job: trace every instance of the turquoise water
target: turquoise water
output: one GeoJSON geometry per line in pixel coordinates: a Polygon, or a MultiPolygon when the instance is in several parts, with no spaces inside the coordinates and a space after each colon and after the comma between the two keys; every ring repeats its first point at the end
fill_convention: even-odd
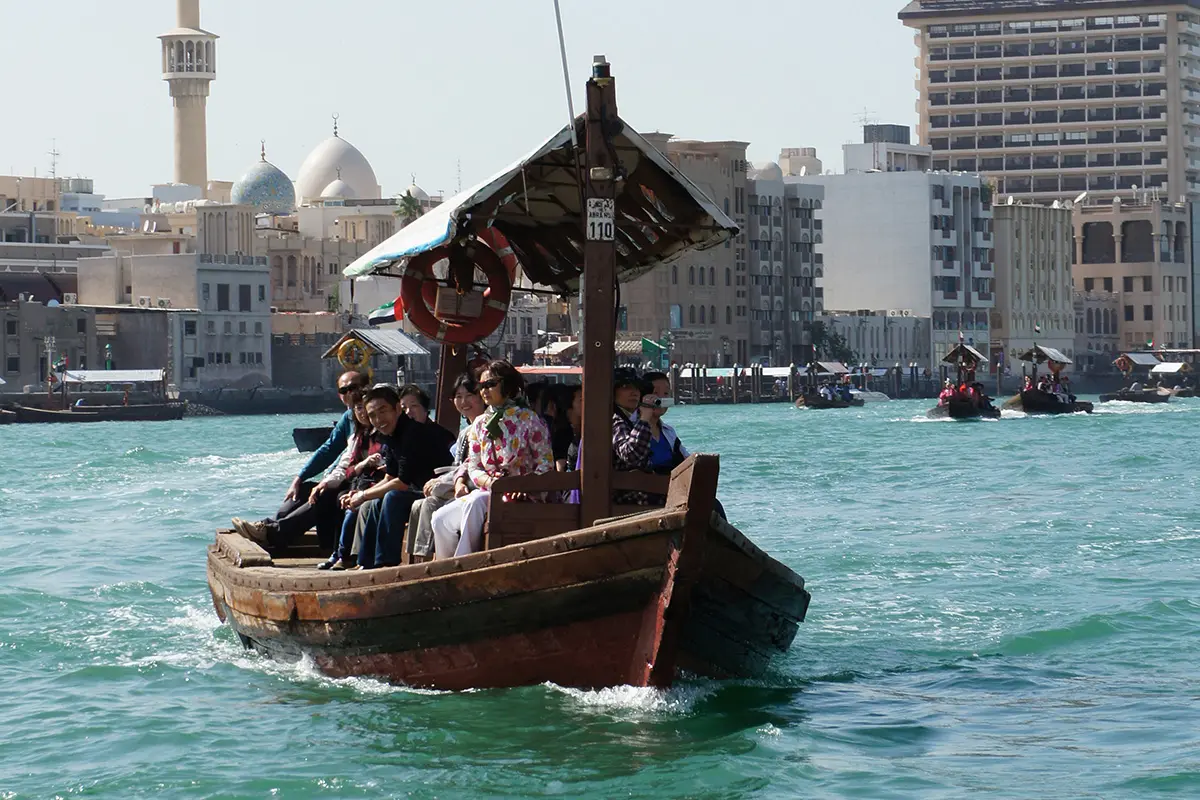
{"type": "Polygon", "coordinates": [[[329,681],[304,664],[283,666],[244,652],[215,616],[204,580],[204,548],[230,515],[270,512],[303,458],[289,449],[291,426],[324,422],[326,417],[208,418],[169,423],[2,427],[0,435],[0,797],[179,798],[214,797],[783,797],[958,798],[977,791],[1000,797],[1200,797],[1200,710],[1195,679],[1200,658],[1200,516],[1196,504],[1200,459],[1200,399],[1160,406],[1104,405],[1096,415],[962,423],[923,420],[925,404],[909,400],[844,411],[803,411],[780,405],[672,409],[670,416],[691,448],[722,452],[721,497],[734,523],[809,580],[813,604],[792,650],[766,679],[738,684],[688,680],[669,692],[623,688],[588,693],[549,686],[452,694],[407,690],[364,680],[329,681]]]}

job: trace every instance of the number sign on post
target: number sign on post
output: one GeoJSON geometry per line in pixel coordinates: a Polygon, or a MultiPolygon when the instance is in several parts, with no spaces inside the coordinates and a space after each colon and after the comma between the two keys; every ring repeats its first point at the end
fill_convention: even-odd
{"type": "Polygon", "coordinates": [[[587,203],[587,240],[592,241],[613,241],[615,237],[615,200],[605,198],[588,198],[587,203]]]}

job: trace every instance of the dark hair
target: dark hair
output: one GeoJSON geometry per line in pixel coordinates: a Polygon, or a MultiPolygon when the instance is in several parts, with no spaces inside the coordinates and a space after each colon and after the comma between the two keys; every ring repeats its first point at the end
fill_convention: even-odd
{"type": "Polygon", "coordinates": [[[525,390],[525,396],[529,406],[540,412],[544,410],[544,400],[548,399],[550,386],[547,382],[541,381],[526,383],[525,390]]]}
{"type": "Polygon", "coordinates": [[[342,376],[349,375],[353,376],[353,385],[365,389],[369,383],[369,378],[367,374],[361,371],[352,369],[344,371],[339,378],[339,383],[342,376]]]}
{"type": "Polygon", "coordinates": [[[389,385],[383,384],[378,384],[367,391],[364,396],[364,402],[368,403],[374,400],[381,399],[385,401],[393,407],[399,404],[400,396],[395,388],[389,385]]]}
{"type": "Polygon", "coordinates": [[[570,406],[573,400],[575,389],[582,388],[577,385],[563,384],[548,384],[543,393],[544,402],[543,407],[544,413],[552,403],[555,408],[555,419],[564,418],[566,411],[570,406]]]}
{"type": "Polygon", "coordinates": [[[670,378],[666,373],[659,371],[651,371],[643,374],[642,379],[649,383],[659,380],[665,380],[670,382],[670,378]]]}
{"type": "Polygon", "coordinates": [[[626,386],[641,386],[641,381],[636,371],[631,368],[624,367],[614,370],[613,380],[614,390],[626,386]]]}
{"type": "Polygon", "coordinates": [[[524,378],[510,362],[502,360],[495,360],[488,363],[485,369],[493,378],[499,380],[499,389],[504,396],[509,399],[515,398],[521,394],[525,386],[524,378]]]}
{"type": "Polygon", "coordinates": [[[469,371],[458,376],[453,387],[453,393],[457,393],[458,389],[463,388],[470,394],[476,394],[478,391],[478,386],[476,378],[469,371]]]}
{"type": "Polygon", "coordinates": [[[422,388],[415,384],[406,384],[399,389],[398,394],[400,398],[407,396],[413,396],[417,398],[419,403],[423,406],[426,411],[429,411],[431,407],[431,400],[428,394],[422,388]]]}

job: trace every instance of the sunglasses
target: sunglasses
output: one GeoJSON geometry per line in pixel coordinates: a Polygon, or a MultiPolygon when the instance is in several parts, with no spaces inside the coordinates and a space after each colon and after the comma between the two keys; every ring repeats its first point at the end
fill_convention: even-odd
{"type": "Polygon", "coordinates": [[[340,395],[344,395],[349,393],[361,389],[355,384],[351,384],[344,386],[339,386],[337,389],[337,393],[340,395]]]}
{"type": "Polygon", "coordinates": [[[491,389],[496,387],[500,385],[501,381],[497,379],[490,379],[492,380],[483,381],[478,384],[479,389],[491,389]]]}

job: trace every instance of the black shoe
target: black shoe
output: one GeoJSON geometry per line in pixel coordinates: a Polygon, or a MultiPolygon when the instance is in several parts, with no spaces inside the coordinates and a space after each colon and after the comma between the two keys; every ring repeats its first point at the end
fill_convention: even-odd
{"type": "Polygon", "coordinates": [[[334,555],[327,560],[317,565],[317,570],[330,570],[335,568],[335,566],[340,567],[341,561],[334,555]]]}

